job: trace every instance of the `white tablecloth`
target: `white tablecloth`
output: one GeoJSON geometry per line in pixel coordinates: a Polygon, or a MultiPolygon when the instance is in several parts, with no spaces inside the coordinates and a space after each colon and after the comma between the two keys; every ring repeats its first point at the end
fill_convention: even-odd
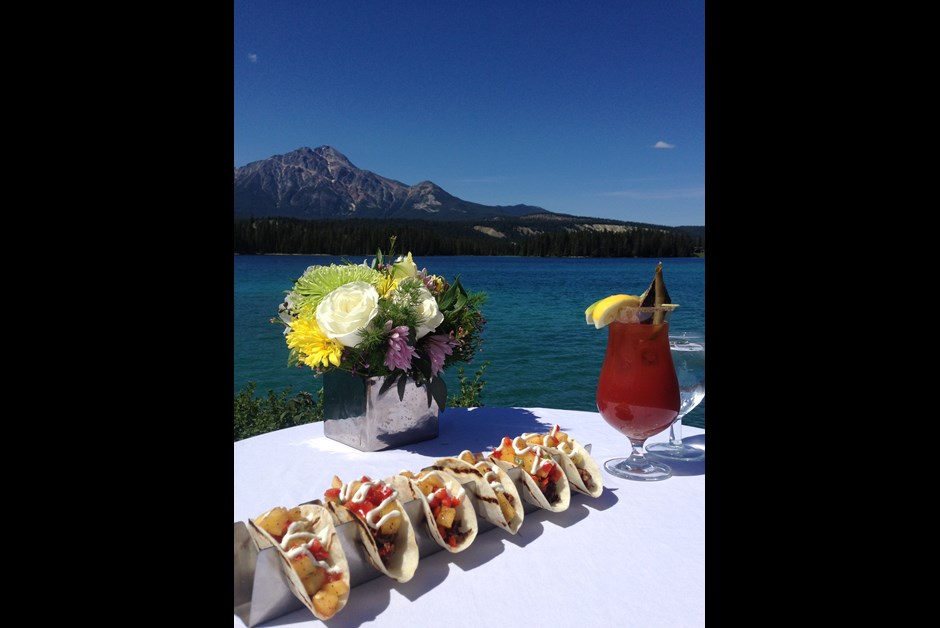
{"type": "MultiPolygon", "coordinates": [[[[468,550],[457,554],[442,551],[422,559],[413,580],[403,584],[382,576],[353,589],[347,606],[328,625],[333,626],[373,625],[447,628],[530,625],[539,616],[555,625],[582,628],[606,626],[669,627],[703,626],[705,622],[705,463],[673,465],[677,475],[661,482],[639,482],[619,479],[603,471],[605,491],[597,500],[573,491],[570,509],[559,514],[541,510],[527,513],[517,536],[496,528],[480,534],[468,550]]],[[[345,481],[364,475],[382,479],[405,469],[417,471],[439,456],[454,455],[462,450],[485,451],[499,443],[502,437],[546,430],[556,423],[583,444],[592,444],[592,455],[602,468],[604,460],[629,453],[629,443],[596,413],[542,408],[485,408],[471,409],[452,408],[441,414],[439,438],[398,449],[367,454],[324,437],[322,422],[273,432],[234,443],[234,521],[245,521],[276,505],[290,506],[322,496],[334,473],[345,481]]],[[[263,625],[324,626],[304,608],[263,625]]],[[[685,426],[683,436],[704,448],[704,430],[685,426]]],[[[668,430],[649,441],[666,440],[668,430]]],[[[233,614],[235,627],[245,626],[233,614]]]]}

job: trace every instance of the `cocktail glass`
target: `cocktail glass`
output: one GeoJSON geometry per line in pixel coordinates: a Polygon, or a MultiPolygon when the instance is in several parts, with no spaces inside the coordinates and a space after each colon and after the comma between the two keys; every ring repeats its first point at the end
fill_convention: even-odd
{"type": "Polygon", "coordinates": [[[696,333],[684,333],[670,337],[671,350],[679,384],[681,404],[678,415],[670,427],[669,441],[646,444],[645,450],[650,456],[667,462],[671,461],[690,462],[704,459],[705,454],[703,450],[683,443],[681,434],[682,418],[699,405],[705,395],[705,342],[704,335],[696,333]]]}
{"type": "Polygon", "coordinates": [[[632,453],[627,457],[608,460],[604,465],[606,470],[617,477],[642,481],[655,481],[669,478],[673,474],[669,466],[645,457],[642,450],[648,438],[665,430],[677,417],[680,406],[679,385],[670,350],[668,318],[677,305],[669,304],[655,307],[627,308],[619,319],[608,324],[608,343],[597,389],[597,408],[606,422],[630,439],[632,453]]]}

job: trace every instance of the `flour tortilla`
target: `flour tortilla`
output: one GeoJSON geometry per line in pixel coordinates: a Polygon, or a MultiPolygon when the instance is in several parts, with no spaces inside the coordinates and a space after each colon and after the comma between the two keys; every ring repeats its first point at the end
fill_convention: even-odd
{"type": "Polygon", "coordinates": [[[400,475],[391,477],[388,482],[398,492],[401,500],[417,499],[421,501],[429,533],[440,546],[451,553],[458,553],[469,547],[477,535],[478,531],[477,517],[472,504],[459,482],[451,475],[433,470],[428,470],[421,473],[417,480],[400,475]],[[417,483],[429,475],[433,475],[438,478],[451,496],[462,496],[460,505],[456,507],[455,525],[459,526],[457,531],[461,533],[467,532],[466,536],[454,548],[448,544],[440,533],[436,524],[432,509],[426,497],[417,483]]]}
{"type": "MultiPolygon", "coordinates": [[[[313,533],[320,535],[325,529],[327,533],[327,544],[329,555],[328,561],[331,565],[342,569],[342,579],[349,589],[350,577],[348,562],[335,529],[332,514],[324,507],[312,503],[299,506],[303,519],[314,522],[313,533]]],[[[325,620],[331,619],[317,612],[312,602],[312,597],[307,593],[302,580],[292,566],[285,550],[281,549],[279,543],[253,520],[249,518],[249,523],[256,532],[277,548],[278,553],[281,559],[282,569],[286,576],[289,589],[318,619],[325,620]]],[[[335,616],[345,607],[349,596],[349,590],[345,594],[340,597],[335,616]]]]}
{"type": "Polygon", "coordinates": [[[599,497],[603,491],[603,480],[601,472],[596,462],[583,446],[569,436],[568,441],[581,454],[582,460],[581,467],[591,476],[591,486],[586,485],[582,478],[578,468],[569,456],[558,447],[543,447],[561,466],[573,489],[595,498],[599,497]]]}
{"type": "Polygon", "coordinates": [[[408,582],[413,576],[417,568],[419,557],[419,550],[411,521],[401,502],[401,495],[392,502],[395,508],[401,512],[401,522],[395,540],[395,550],[388,558],[388,563],[383,562],[376,542],[371,532],[372,528],[368,524],[357,512],[350,510],[343,505],[331,501],[326,504],[341,524],[351,521],[356,522],[359,533],[359,539],[366,551],[366,557],[372,566],[384,574],[400,582],[408,582]]]}
{"type": "Polygon", "coordinates": [[[515,484],[504,470],[490,461],[486,460],[479,461],[491,471],[497,475],[497,480],[502,486],[505,494],[512,497],[510,501],[514,510],[514,517],[508,522],[500,508],[495,489],[485,479],[485,473],[472,464],[455,457],[445,457],[437,460],[431,469],[443,471],[451,475],[461,484],[468,478],[472,480],[470,488],[477,500],[477,514],[484,519],[496,525],[512,534],[516,534],[524,519],[524,512],[523,505],[515,484]]]}
{"type": "MultiPolygon", "coordinates": [[[[548,501],[536,482],[526,470],[522,469],[521,477],[523,486],[523,496],[529,503],[552,512],[561,512],[567,510],[570,504],[570,485],[564,472],[556,483],[557,498],[553,504],[548,501]]],[[[497,458],[489,457],[488,460],[506,471],[514,467],[519,466],[497,458]]]]}

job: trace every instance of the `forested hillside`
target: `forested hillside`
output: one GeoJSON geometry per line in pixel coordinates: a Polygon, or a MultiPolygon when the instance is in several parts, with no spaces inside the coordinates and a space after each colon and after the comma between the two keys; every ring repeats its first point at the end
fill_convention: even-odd
{"type": "Polygon", "coordinates": [[[286,218],[239,219],[234,221],[234,252],[240,254],[371,254],[393,234],[412,251],[421,255],[499,255],[587,257],[691,257],[704,249],[703,237],[694,238],[684,231],[674,228],[571,217],[551,220],[505,219],[475,223],[452,222],[446,223],[417,220],[306,220],[286,218]]]}

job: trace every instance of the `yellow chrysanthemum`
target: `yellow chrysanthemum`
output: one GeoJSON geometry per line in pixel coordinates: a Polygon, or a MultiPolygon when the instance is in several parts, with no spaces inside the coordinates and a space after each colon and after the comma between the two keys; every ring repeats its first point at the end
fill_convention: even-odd
{"type": "Polygon", "coordinates": [[[320,366],[326,367],[330,365],[339,366],[343,347],[338,341],[328,338],[322,331],[314,318],[300,318],[289,324],[292,330],[287,336],[287,343],[289,348],[298,350],[303,356],[303,363],[313,368],[320,366]]]}
{"type": "Polygon", "coordinates": [[[399,285],[399,280],[393,279],[389,276],[385,276],[377,282],[376,288],[381,298],[386,298],[389,294],[397,289],[399,285]]]}

